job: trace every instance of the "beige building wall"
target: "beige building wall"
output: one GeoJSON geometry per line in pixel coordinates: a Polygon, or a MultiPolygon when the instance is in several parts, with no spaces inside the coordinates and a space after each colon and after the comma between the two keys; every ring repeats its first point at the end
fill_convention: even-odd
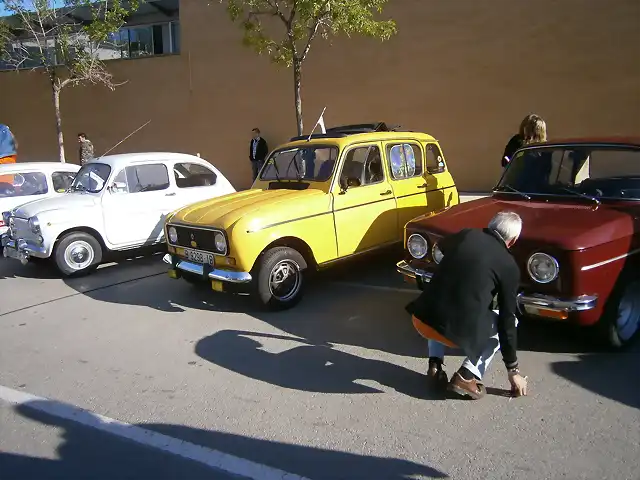
{"type": "MultiPolygon", "coordinates": [[[[547,120],[550,137],[640,134],[640,2],[636,0],[539,0],[535,3],[510,0],[478,1],[392,0],[384,15],[397,20],[399,34],[387,43],[358,38],[315,42],[303,72],[303,108],[306,132],[312,127],[324,106],[326,125],[384,121],[432,134],[441,141],[447,161],[461,190],[482,191],[492,188],[499,174],[502,150],[524,115],[535,111],[547,120]]],[[[107,64],[118,80],[129,82],[113,92],[97,86],[69,89],[61,96],[68,161],[77,162],[76,132],[85,130],[100,154],[147,121],[151,123],[113,152],[164,150],[198,153],[221,169],[238,189],[250,185],[248,146],[251,128],[259,125],[271,148],[295,134],[292,71],[277,67],[242,46],[238,27],[231,24],[219,2],[181,1],[181,55],[135,60],[118,60],[107,64]]],[[[49,89],[43,76],[34,72],[0,73],[0,122],[10,125],[20,142],[20,161],[55,159],[55,132],[49,89]]]]}

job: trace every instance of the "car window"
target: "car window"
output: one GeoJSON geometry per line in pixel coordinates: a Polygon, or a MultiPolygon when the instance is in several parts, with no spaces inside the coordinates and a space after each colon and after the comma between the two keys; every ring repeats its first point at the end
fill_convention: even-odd
{"type": "Polygon", "coordinates": [[[633,148],[581,145],[573,147],[544,147],[523,149],[515,154],[498,185],[497,190],[520,194],[575,196],[586,195],[592,197],[618,199],[640,199],[640,150],[633,148]]]}
{"type": "Polygon", "coordinates": [[[382,164],[382,160],[379,147],[373,146],[358,147],[352,149],[347,152],[341,175],[342,183],[348,179],[352,179],[357,181],[357,186],[369,185],[382,182],[384,179],[384,170],[382,164]]]}
{"type": "Polygon", "coordinates": [[[440,149],[437,144],[430,143],[425,146],[426,154],[426,165],[429,172],[441,172],[445,170],[445,166],[442,154],[440,149]]]}
{"type": "Polygon", "coordinates": [[[265,166],[260,175],[260,180],[291,180],[324,182],[331,178],[338,154],[338,149],[334,147],[316,145],[303,148],[286,148],[273,152],[267,161],[265,166]]]}
{"type": "Polygon", "coordinates": [[[163,190],[169,188],[169,179],[167,166],[161,163],[151,164],[133,165],[126,167],[126,181],[129,193],[137,193],[163,190]]]}
{"type": "Polygon", "coordinates": [[[422,175],[423,169],[422,153],[420,147],[415,144],[404,143],[398,144],[390,145],[387,150],[392,178],[396,180],[404,179],[422,175]]]}
{"type": "Polygon", "coordinates": [[[45,173],[40,172],[20,172],[4,175],[0,175],[0,198],[17,197],[35,195],[42,195],[48,193],[48,187],[45,173]]]}
{"type": "Polygon", "coordinates": [[[210,169],[202,165],[194,163],[177,163],[174,167],[174,174],[177,186],[180,188],[184,188],[215,185],[217,178],[216,173],[210,169]]]}
{"type": "Polygon", "coordinates": [[[61,193],[65,192],[71,185],[75,177],[75,172],[68,172],[61,171],[57,172],[52,172],[52,180],[54,191],[61,193]]]}

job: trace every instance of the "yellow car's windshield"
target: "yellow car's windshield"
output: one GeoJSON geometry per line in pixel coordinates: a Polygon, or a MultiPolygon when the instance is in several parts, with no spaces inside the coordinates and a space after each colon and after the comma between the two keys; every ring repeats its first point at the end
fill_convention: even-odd
{"type": "Polygon", "coordinates": [[[308,181],[323,182],[331,179],[338,155],[338,148],[334,146],[326,146],[314,145],[314,146],[286,148],[275,151],[266,162],[260,176],[260,180],[271,181],[280,181],[284,180],[297,181],[308,181]]]}

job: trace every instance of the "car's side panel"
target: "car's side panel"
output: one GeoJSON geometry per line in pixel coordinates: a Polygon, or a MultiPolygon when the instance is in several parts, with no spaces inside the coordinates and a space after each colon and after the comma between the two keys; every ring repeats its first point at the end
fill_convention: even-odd
{"type": "Polygon", "coordinates": [[[242,219],[227,232],[230,249],[229,256],[235,259],[236,268],[243,271],[249,271],[253,268],[261,253],[271,244],[283,238],[294,238],[305,242],[310,248],[317,263],[322,263],[336,259],[337,255],[335,232],[330,195],[325,194],[308,197],[305,213],[289,220],[280,220],[273,223],[263,222],[255,229],[252,225],[251,220],[242,219]]]}

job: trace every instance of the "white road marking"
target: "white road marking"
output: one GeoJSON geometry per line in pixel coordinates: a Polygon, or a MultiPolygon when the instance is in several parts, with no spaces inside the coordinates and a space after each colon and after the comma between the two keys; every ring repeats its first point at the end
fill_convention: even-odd
{"type": "Polygon", "coordinates": [[[332,284],[359,288],[363,288],[384,291],[388,291],[414,294],[418,295],[421,291],[417,288],[413,289],[407,288],[391,287],[372,285],[362,283],[352,282],[335,281],[330,283],[332,284]]]}
{"type": "Polygon", "coordinates": [[[221,471],[256,480],[309,480],[303,477],[198,445],[178,439],[94,413],[72,405],[19,391],[0,385],[0,399],[11,404],[20,405],[106,432],[128,440],[200,463],[221,471]]]}

